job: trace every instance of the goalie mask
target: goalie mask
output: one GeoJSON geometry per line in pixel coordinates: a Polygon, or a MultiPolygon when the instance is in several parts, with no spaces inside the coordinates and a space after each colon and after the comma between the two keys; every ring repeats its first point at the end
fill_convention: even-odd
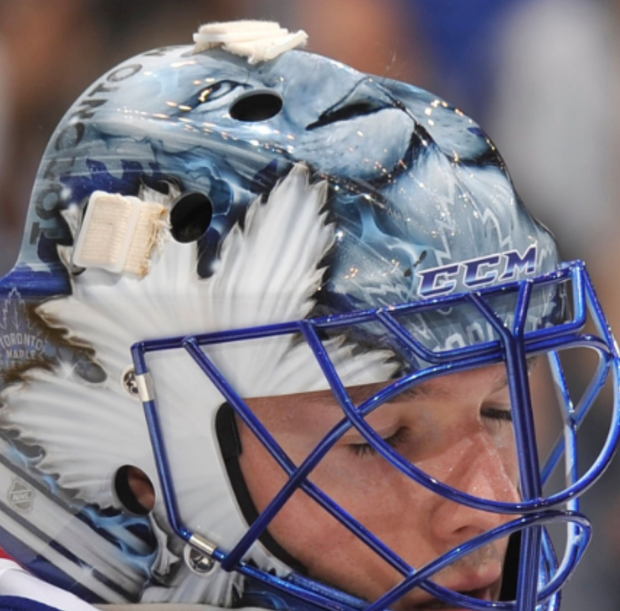
{"type": "Polygon", "coordinates": [[[0,331],[0,543],[29,570],[93,603],[205,603],[222,607],[299,609],[558,608],[561,589],[589,543],[590,523],[579,511],[579,495],[594,483],[610,460],[617,439],[617,399],[604,389],[618,387],[617,351],[583,264],[560,262],[553,238],[521,205],[494,145],[474,122],[444,100],[413,86],[361,73],[332,60],[296,49],[306,38],[267,23],[203,26],[194,46],[162,48],[131,58],[90,86],[63,118],[45,153],[35,184],[19,263],[2,281],[0,331]],[[586,433],[598,443],[595,459],[579,460],[579,440],[586,433]],[[576,356],[580,383],[573,383],[566,354],[576,356]]]}

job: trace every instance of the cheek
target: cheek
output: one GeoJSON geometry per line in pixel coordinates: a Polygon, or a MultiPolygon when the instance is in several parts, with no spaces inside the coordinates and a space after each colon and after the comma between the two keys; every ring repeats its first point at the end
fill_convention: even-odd
{"type": "Polygon", "coordinates": [[[239,463],[247,486],[253,501],[258,511],[262,512],[286,482],[286,475],[262,444],[244,427],[239,426],[239,430],[242,452],[239,458],[239,463]]]}
{"type": "MultiPolygon", "coordinates": [[[[302,491],[296,491],[279,511],[269,526],[270,533],[284,549],[309,569],[315,564],[314,558],[324,554],[327,540],[336,546],[340,544],[332,531],[334,530],[333,519],[302,491]]],[[[258,512],[262,513],[288,480],[288,476],[251,433],[240,433],[243,451],[240,457],[240,465],[250,494],[258,512]]]]}
{"type": "MultiPolygon", "coordinates": [[[[345,448],[337,448],[329,452],[309,476],[310,482],[365,527],[380,537],[384,542],[394,545],[402,538],[403,529],[420,530],[419,520],[426,512],[421,509],[432,495],[411,481],[380,457],[357,457],[345,448]]],[[[269,527],[271,533],[286,550],[309,567],[313,565],[313,552],[319,549],[324,553],[343,554],[352,549],[359,553],[358,545],[363,545],[339,522],[303,491],[296,491],[281,509],[269,527]]],[[[240,462],[249,491],[258,511],[262,513],[289,478],[253,435],[247,432],[241,436],[243,450],[240,462]]]]}
{"type": "MultiPolygon", "coordinates": [[[[412,484],[384,461],[368,460],[353,456],[339,456],[337,450],[323,461],[310,476],[310,481],[350,515],[397,553],[407,556],[413,564],[421,564],[433,555],[424,542],[424,528],[417,522],[422,513],[421,502],[412,491],[412,484]],[[417,546],[410,545],[414,539],[417,546]]],[[[335,585],[366,600],[374,600],[402,578],[342,524],[303,491],[296,491],[269,525],[269,532],[283,548],[305,567],[310,576],[323,582],[335,585]]],[[[289,478],[257,441],[245,441],[241,464],[249,490],[259,511],[263,511],[289,478]]]]}
{"type": "Polygon", "coordinates": [[[511,427],[504,427],[508,430],[503,431],[501,435],[495,437],[494,441],[498,456],[500,461],[503,466],[506,476],[513,484],[517,485],[519,480],[519,468],[516,441],[514,437],[514,433],[511,427]]]}

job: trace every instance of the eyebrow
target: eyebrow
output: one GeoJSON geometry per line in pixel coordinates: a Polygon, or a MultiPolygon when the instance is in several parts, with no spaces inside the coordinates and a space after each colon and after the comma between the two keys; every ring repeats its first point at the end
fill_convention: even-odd
{"type": "MultiPolygon", "coordinates": [[[[413,385],[399,392],[386,402],[393,401],[403,397],[410,398],[433,395],[438,397],[449,394],[443,388],[429,388],[427,384],[424,382],[417,385],[413,385]]],[[[387,383],[381,388],[371,384],[358,386],[347,390],[352,401],[356,404],[360,404],[375,396],[391,384],[387,383]]],[[[396,383],[396,380],[391,381],[396,383]]]]}
{"type": "MultiPolygon", "coordinates": [[[[508,386],[508,376],[505,370],[504,371],[500,378],[498,378],[498,383],[493,387],[492,392],[497,392],[503,389],[508,386]]],[[[530,374],[538,362],[538,356],[531,356],[526,358],[527,371],[528,375],[530,374]]]]}
{"type": "MultiPolygon", "coordinates": [[[[402,397],[407,398],[425,397],[432,396],[440,398],[450,395],[448,391],[440,387],[429,387],[427,383],[431,380],[415,385],[415,384],[403,390],[387,401],[389,402],[402,397]]],[[[377,390],[376,385],[370,384],[358,386],[348,390],[349,396],[354,403],[359,404],[374,396],[389,385],[377,390]]],[[[509,385],[507,372],[504,368],[498,376],[497,381],[491,389],[491,393],[499,392],[509,385]]],[[[526,358],[528,375],[538,363],[538,356],[531,356],[526,358]]]]}

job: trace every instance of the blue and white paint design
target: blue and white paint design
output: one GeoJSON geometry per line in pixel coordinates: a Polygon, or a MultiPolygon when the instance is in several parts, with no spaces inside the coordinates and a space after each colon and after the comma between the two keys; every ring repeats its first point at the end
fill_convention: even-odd
{"type": "MultiPolygon", "coordinates": [[[[140,402],[128,394],[120,383],[134,342],[161,337],[261,325],[410,302],[536,276],[557,269],[558,261],[552,237],[523,209],[494,146],[476,124],[457,109],[415,87],[358,72],[329,59],[295,50],[257,66],[219,50],[192,55],[188,47],[158,49],[129,60],[92,85],[68,112],[50,142],[37,177],[18,266],[0,282],[0,439],[14,459],[2,463],[3,491],[15,490],[13,473],[32,491],[28,512],[2,506],[0,530],[22,534],[13,551],[25,564],[55,566],[54,579],[85,590],[91,600],[230,604],[239,578],[217,571],[207,578],[195,575],[180,562],[182,547],[171,535],[162,506],[141,520],[124,512],[111,486],[116,471],[125,464],[137,465],[158,482],[140,402]],[[169,238],[154,258],[151,272],[142,280],[90,268],[75,275],[70,266],[71,246],[84,202],[96,190],[161,200],[170,206],[176,192],[197,191],[208,195],[213,205],[213,221],[199,241],[183,245],[169,238]],[[281,110],[265,120],[240,120],[233,111],[240,98],[259,94],[282,102],[281,110]]],[[[221,397],[179,354],[153,364],[158,397],[169,410],[164,417],[174,448],[171,457],[186,521],[225,546],[239,539],[246,526],[231,495],[217,445],[209,435],[221,397]],[[188,440],[186,430],[207,432],[188,440]]],[[[246,346],[240,353],[214,355],[240,392],[264,395],[312,390],[324,387],[322,372],[304,347],[275,339],[246,346]]],[[[356,335],[332,339],[330,347],[341,377],[350,384],[390,378],[400,366],[388,342],[359,354],[356,335]]],[[[471,341],[468,327],[481,328],[476,341],[490,338],[492,331],[458,314],[421,317],[412,323],[431,351],[471,341]]],[[[541,294],[532,309],[532,326],[552,321],[558,306],[552,292],[541,294]]],[[[285,576],[290,569],[258,545],[248,555],[258,566],[285,576]]]]}

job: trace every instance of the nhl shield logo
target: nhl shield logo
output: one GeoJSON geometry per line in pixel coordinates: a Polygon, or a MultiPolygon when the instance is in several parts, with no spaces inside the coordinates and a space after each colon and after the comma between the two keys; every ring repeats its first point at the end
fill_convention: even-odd
{"type": "Polygon", "coordinates": [[[21,480],[15,479],[7,493],[8,500],[11,506],[23,512],[27,512],[31,510],[34,498],[34,490],[24,482],[21,480]]]}

